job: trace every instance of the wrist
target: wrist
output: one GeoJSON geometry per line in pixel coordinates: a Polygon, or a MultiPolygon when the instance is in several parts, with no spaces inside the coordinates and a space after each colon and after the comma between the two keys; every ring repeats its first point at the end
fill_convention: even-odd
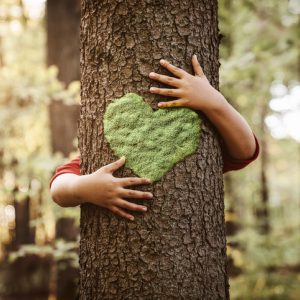
{"type": "Polygon", "coordinates": [[[213,101],[210,101],[210,105],[206,107],[202,110],[204,114],[208,115],[206,116],[208,117],[213,114],[220,114],[224,112],[225,111],[228,104],[228,103],[225,97],[219,92],[217,92],[217,94],[213,101]]]}

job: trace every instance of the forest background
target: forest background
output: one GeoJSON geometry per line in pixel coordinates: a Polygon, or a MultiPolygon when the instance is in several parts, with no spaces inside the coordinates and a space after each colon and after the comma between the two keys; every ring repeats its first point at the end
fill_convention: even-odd
{"type": "MultiPolygon", "coordinates": [[[[0,299],[75,299],[78,274],[78,244],[79,208],[62,209],[50,200],[49,181],[56,167],[76,155],[77,139],[73,140],[80,100],[78,31],[79,25],[79,9],[69,9],[67,14],[58,4],[56,13],[65,22],[70,22],[70,28],[75,28],[69,35],[78,47],[72,51],[66,46],[71,45],[53,25],[59,26],[61,22],[54,18],[49,4],[59,1],[27,0],[1,0],[0,9],[0,272],[0,299]],[[53,35],[57,34],[57,40],[53,43],[53,35]],[[74,133],[68,137],[66,131],[74,133]]],[[[280,1],[273,0],[259,1],[249,0],[245,1],[219,0],[220,54],[220,89],[227,99],[247,119],[262,145],[259,159],[242,171],[226,173],[225,179],[226,224],[231,292],[231,299],[300,299],[300,84],[300,0],[280,1]]]]}

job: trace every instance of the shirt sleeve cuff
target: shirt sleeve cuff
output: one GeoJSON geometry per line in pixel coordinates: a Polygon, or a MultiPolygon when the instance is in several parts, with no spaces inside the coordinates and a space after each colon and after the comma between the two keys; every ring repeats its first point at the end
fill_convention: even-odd
{"type": "MultiPolygon", "coordinates": [[[[255,140],[256,147],[255,150],[254,154],[251,157],[247,159],[238,159],[234,158],[230,155],[226,149],[225,149],[222,151],[223,155],[224,166],[223,167],[223,173],[233,170],[237,170],[241,169],[245,167],[252,162],[257,159],[258,156],[260,151],[260,148],[258,140],[255,134],[253,133],[255,140]]],[[[225,148],[224,142],[222,140],[222,147],[225,148]]]]}
{"type": "Polygon", "coordinates": [[[60,175],[68,173],[77,174],[75,175],[80,175],[80,156],[77,156],[77,157],[73,159],[70,161],[69,162],[57,167],[55,173],[52,177],[50,181],[49,185],[50,189],[52,184],[54,180],[54,179],[60,175]]]}

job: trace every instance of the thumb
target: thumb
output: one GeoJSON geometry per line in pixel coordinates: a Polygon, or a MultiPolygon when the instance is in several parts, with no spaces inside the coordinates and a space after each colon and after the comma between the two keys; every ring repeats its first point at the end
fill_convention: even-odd
{"type": "Polygon", "coordinates": [[[195,75],[199,76],[203,76],[204,74],[204,73],[199,63],[196,55],[194,54],[192,58],[192,64],[195,74],[195,75]]]}
{"type": "Polygon", "coordinates": [[[124,165],[125,161],[126,161],[125,156],[122,156],[120,159],[114,162],[109,164],[104,167],[105,171],[112,173],[113,173],[124,165]]]}

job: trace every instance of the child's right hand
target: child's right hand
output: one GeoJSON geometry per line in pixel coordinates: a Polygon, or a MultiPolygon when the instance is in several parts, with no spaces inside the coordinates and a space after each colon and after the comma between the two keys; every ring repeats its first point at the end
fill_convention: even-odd
{"type": "Polygon", "coordinates": [[[137,211],[146,211],[148,207],[126,201],[125,198],[148,199],[154,198],[153,197],[152,193],[133,190],[125,188],[129,186],[145,184],[149,184],[151,181],[145,178],[132,177],[126,178],[117,178],[112,175],[118,169],[123,166],[125,162],[125,158],[124,157],[112,163],[102,167],[93,173],[86,175],[78,176],[74,182],[73,189],[74,196],[83,201],[104,207],[121,216],[129,219],[133,221],[135,218],[123,209],[127,209],[137,211]]]}

